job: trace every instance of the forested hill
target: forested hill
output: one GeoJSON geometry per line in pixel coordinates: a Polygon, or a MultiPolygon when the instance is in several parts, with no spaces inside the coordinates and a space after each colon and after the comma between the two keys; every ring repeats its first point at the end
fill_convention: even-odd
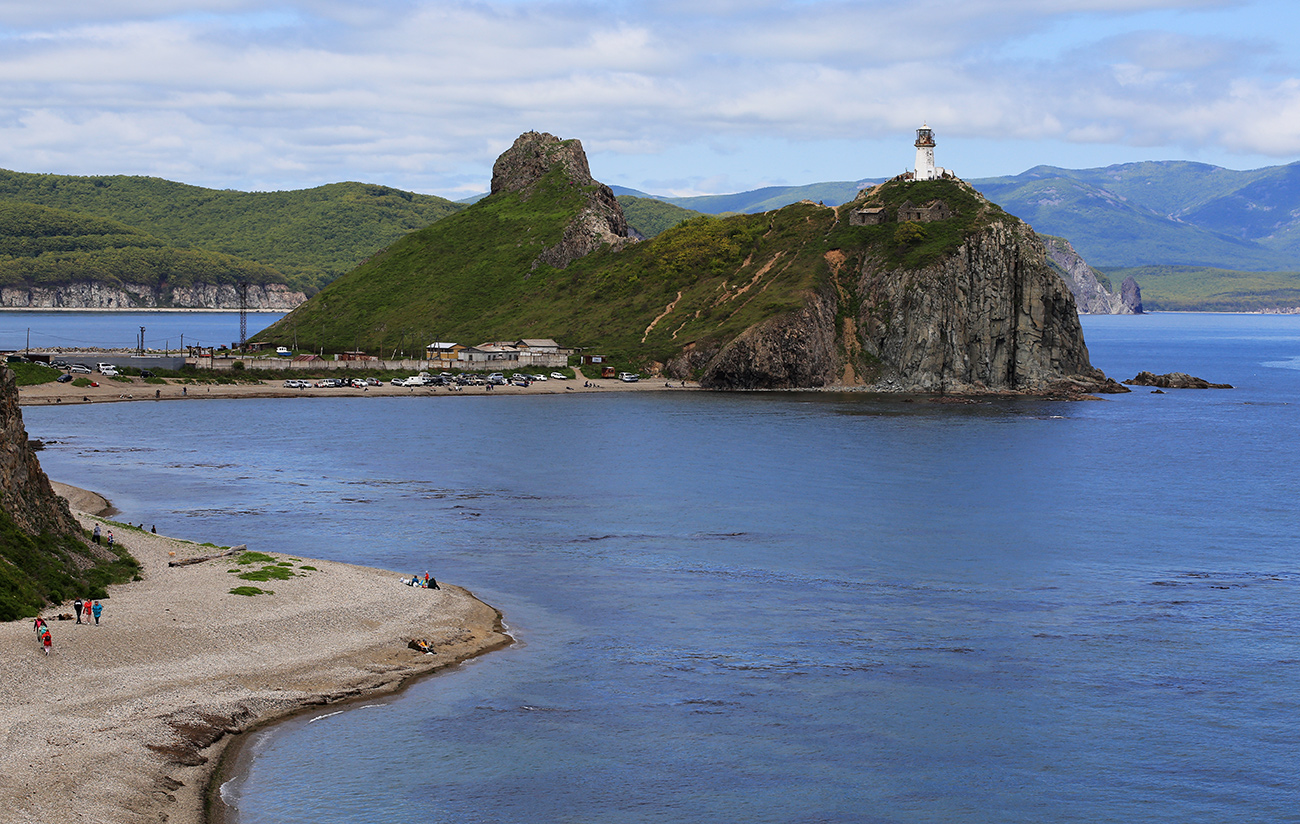
{"type": "Polygon", "coordinates": [[[160,238],[113,220],[34,204],[0,201],[0,286],[49,289],[71,283],[92,281],[110,287],[126,284],[154,288],[166,286],[167,292],[200,284],[234,283],[241,281],[261,285],[284,283],[285,278],[270,266],[207,250],[177,247],[160,238]]]}
{"type": "Polygon", "coordinates": [[[394,240],[463,208],[445,199],[371,184],[348,182],[295,191],[249,192],[209,189],[150,177],[124,176],[87,177],[22,173],[0,169],[0,200],[36,204],[117,221],[174,246],[206,250],[264,264],[284,274],[294,288],[310,292],[351,269],[394,240]]]}

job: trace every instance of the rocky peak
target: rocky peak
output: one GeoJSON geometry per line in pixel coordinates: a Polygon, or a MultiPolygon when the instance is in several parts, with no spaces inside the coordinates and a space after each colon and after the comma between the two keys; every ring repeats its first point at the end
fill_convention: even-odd
{"type": "Polygon", "coordinates": [[[594,183],[581,142],[577,139],[563,140],[551,134],[532,131],[519,135],[510,149],[501,155],[494,164],[490,193],[495,194],[502,192],[526,192],[558,165],[562,166],[566,178],[577,185],[589,185],[594,183]]]}
{"type": "Polygon", "coordinates": [[[560,242],[542,251],[534,261],[532,269],[544,264],[560,269],[606,244],[620,247],[631,240],[626,219],[621,206],[609,187],[593,180],[581,142],[577,139],[563,140],[548,133],[528,132],[519,136],[510,148],[494,162],[491,195],[515,191],[527,200],[539,183],[559,166],[568,185],[588,189],[586,203],[567,226],[560,242]]]}

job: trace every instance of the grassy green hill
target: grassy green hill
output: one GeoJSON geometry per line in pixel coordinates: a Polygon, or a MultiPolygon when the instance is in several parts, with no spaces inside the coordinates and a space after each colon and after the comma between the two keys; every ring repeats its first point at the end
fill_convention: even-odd
{"type": "Polygon", "coordinates": [[[919,202],[942,196],[960,216],[917,229],[915,223],[852,227],[831,208],[802,203],[764,214],[693,218],[619,251],[607,247],[560,269],[530,266],[541,250],[557,241],[586,196],[554,175],[526,199],[515,193],[498,193],[403,239],[333,284],[258,337],[272,343],[335,351],[354,348],[385,353],[439,339],[475,344],[484,340],[548,336],[569,346],[592,347],[634,366],[666,359],[691,342],[725,342],[760,320],[798,309],[831,275],[827,253],[845,253],[850,269],[869,254],[899,265],[920,266],[948,252],[992,213],[1003,215],[956,182],[938,181],[883,188],[879,201],[893,211],[908,197],[919,202]]]}
{"type": "Polygon", "coordinates": [[[284,274],[295,288],[311,291],[349,270],[392,241],[458,210],[460,206],[442,198],[363,183],[337,183],[305,190],[274,192],[246,192],[208,189],[154,178],[127,176],[85,177],[20,173],[0,169],[0,201],[32,203],[118,221],[175,246],[205,250],[264,264],[284,274]]]}
{"type": "Polygon", "coordinates": [[[51,286],[93,279],[108,284],[130,284],[188,286],[195,282],[220,283],[243,281],[260,284],[284,282],[284,277],[271,267],[211,251],[177,248],[165,241],[117,221],[28,203],[0,201],[0,286],[51,286]]]}

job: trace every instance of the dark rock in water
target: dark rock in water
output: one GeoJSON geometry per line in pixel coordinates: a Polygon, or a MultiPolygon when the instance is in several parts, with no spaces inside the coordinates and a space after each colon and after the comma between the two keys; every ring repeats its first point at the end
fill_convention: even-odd
{"type": "Polygon", "coordinates": [[[1229,389],[1233,388],[1231,384],[1211,383],[1203,379],[1179,372],[1156,375],[1150,372],[1142,371],[1132,379],[1123,382],[1128,385],[1145,386],[1180,389],[1229,389]]]}
{"type": "Polygon", "coordinates": [[[1140,287],[1131,275],[1125,279],[1121,285],[1121,302],[1134,314],[1142,314],[1143,310],[1140,287]]]}
{"type": "Polygon", "coordinates": [[[1150,394],[1167,394],[1161,389],[1155,389],[1150,392],[1150,394]]]}

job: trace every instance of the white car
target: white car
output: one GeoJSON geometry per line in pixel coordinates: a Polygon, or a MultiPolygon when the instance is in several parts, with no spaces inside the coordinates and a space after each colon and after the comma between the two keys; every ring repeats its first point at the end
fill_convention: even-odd
{"type": "Polygon", "coordinates": [[[550,373],[550,378],[560,380],[567,380],[568,378],[564,374],[557,372],[550,373]]]}
{"type": "Polygon", "coordinates": [[[92,374],[92,371],[87,365],[76,363],[69,366],[69,372],[79,374],[92,374]]]}
{"type": "Polygon", "coordinates": [[[100,373],[106,377],[115,377],[119,375],[116,369],[111,365],[101,364],[100,373]]]}

